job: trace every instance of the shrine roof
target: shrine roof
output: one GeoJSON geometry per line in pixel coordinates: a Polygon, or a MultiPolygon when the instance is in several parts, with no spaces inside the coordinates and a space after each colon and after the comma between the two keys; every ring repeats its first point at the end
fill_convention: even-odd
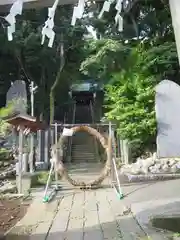
{"type": "Polygon", "coordinates": [[[44,122],[40,121],[33,117],[27,114],[23,114],[19,113],[20,114],[14,114],[10,115],[3,119],[4,120],[10,124],[16,127],[20,126],[25,128],[29,128],[31,132],[35,132],[39,130],[42,130],[47,128],[47,126],[44,122]]]}

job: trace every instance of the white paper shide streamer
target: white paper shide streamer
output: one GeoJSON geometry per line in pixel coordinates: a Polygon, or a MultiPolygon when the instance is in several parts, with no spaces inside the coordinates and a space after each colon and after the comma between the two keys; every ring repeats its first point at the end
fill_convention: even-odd
{"type": "MultiPolygon", "coordinates": [[[[117,11],[117,13],[115,17],[115,23],[118,27],[118,31],[122,32],[123,30],[123,19],[121,15],[122,8],[122,4],[123,0],[117,0],[115,8],[117,11]]],[[[98,17],[100,20],[103,16],[104,12],[109,12],[111,5],[114,1],[115,0],[106,0],[104,3],[102,8],[98,17]]]]}
{"type": "Polygon", "coordinates": [[[93,26],[89,25],[91,26],[86,26],[87,31],[90,33],[94,40],[97,40],[97,33],[95,29],[94,30],[93,26]]]}
{"type": "Polygon", "coordinates": [[[118,27],[118,31],[121,32],[123,31],[123,19],[121,15],[120,16],[120,12],[117,12],[116,16],[115,17],[115,23],[118,27]]]}
{"type": "Polygon", "coordinates": [[[12,41],[13,39],[13,34],[15,31],[16,17],[17,15],[21,15],[22,14],[23,4],[23,0],[16,0],[14,4],[12,6],[10,10],[10,12],[5,18],[5,19],[10,25],[7,29],[8,41],[12,41]]]}
{"type": "Polygon", "coordinates": [[[122,4],[123,0],[117,0],[117,2],[115,8],[117,11],[117,13],[115,17],[115,23],[118,27],[118,31],[121,32],[123,31],[123,19],[121,15],[122,8],[122,4]]]}
{"type": "Polygon", "coordinates": [[[55,33],[53,29],[54,27],[54,20],[55,12],[57,8],[59,1],[60,0],[55,0],[54,5],[50,8],[48,8],[48,18],[46,22],[45,21],[45,25],[42,30],[42,39],[41,44],[43,45],[45,41],[45,37],[47,37],[49,40],[48,47],[52,48],[54,41],[55,37],[55,33]]]}
{"type": "Polygon", "coordinates": [[[81,19],[83,16],[85,4],[85,0],[79,0],[78,5],[74,7],[74,8],[71,24],[73,26],[75,26],[76,22],[77,19],[81,19]]]}
{"type": "Polygon", "coordinates": [[[102,9],[100,12],[99,16],[98,17],[100,20],[103,16],[104,12],[109,12],[111,5],[114,1],[115,0],[108,0],[104,2],[102,9]]]}

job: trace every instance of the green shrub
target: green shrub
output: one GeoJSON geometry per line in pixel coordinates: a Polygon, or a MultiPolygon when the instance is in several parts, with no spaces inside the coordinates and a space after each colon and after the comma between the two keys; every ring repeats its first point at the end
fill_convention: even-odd
{"type": "Polygon", "coordinates": [[[11,152],[11,151],[4,148],[1,148],[0,151],[0,161],[4,161],[11,160],[12,159],[11,152]]]}
{"type": "MultiPolygon", "coordinates": [[[[41,171],[36,173],[32,176],[31,181],[31,187],[34,187],[46,185],[48,179],[49,173],[49,171],[41,171]]],[[[51,177],[51,181],[54,181],[55,179],[54,173],[51,177]]]]}

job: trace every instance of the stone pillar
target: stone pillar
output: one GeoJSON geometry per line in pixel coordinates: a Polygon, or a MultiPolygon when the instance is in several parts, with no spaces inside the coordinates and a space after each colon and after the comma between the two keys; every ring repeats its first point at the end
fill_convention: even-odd
{"type": "Polygon", "coordinates": [[[44,155],[45,153],[44,148],[45,150],[45,135],[44,131],[39,130],[37,134],[37,140],[38,144],[37,149],[38,147],[37,152],[36,168],[39,169],[43,170],[47,169],[47,163],[45,163],[44,155]]]}
{"type": "Polygon", "coordinates": [[[28,171],[28,153],[23,153],[22,158],[22,173],[27,173],[28,171]]]}
{"type": "Polygon", "coordinates": [[[130,162],[130,161],[129,157],[130,159],[129,154],[129,145],[127,140],[122,140],[120,141],[121,145],[120,144],[121,152],[121,158],[123,163],[125,164],[129,164],[130,162]]]}
{"type": "Polygon", "coordinates": [[[44,162],[44,131],[40,130],[38,132],[38,162],[44,162]]]}
{"type": "Polygon", "coordinates": [[[176,44],[178,54],[179,64],[180,62],[180,0],[169,0],[170,10],[171,11],[172,23],[174,31],[175,36],[176,44]]]}

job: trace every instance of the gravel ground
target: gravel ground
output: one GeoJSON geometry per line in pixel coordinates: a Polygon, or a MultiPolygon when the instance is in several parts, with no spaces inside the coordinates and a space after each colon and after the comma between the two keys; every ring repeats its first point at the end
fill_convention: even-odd
{"type": "Polygon", "coordinates": [[[19,199],[7,200],[2,199],[4,200],[0,200],[0,234],[1,236],[7,231],[11,228],[26,214],[29,203],[21,203],[23,202],[19,199]]]}

